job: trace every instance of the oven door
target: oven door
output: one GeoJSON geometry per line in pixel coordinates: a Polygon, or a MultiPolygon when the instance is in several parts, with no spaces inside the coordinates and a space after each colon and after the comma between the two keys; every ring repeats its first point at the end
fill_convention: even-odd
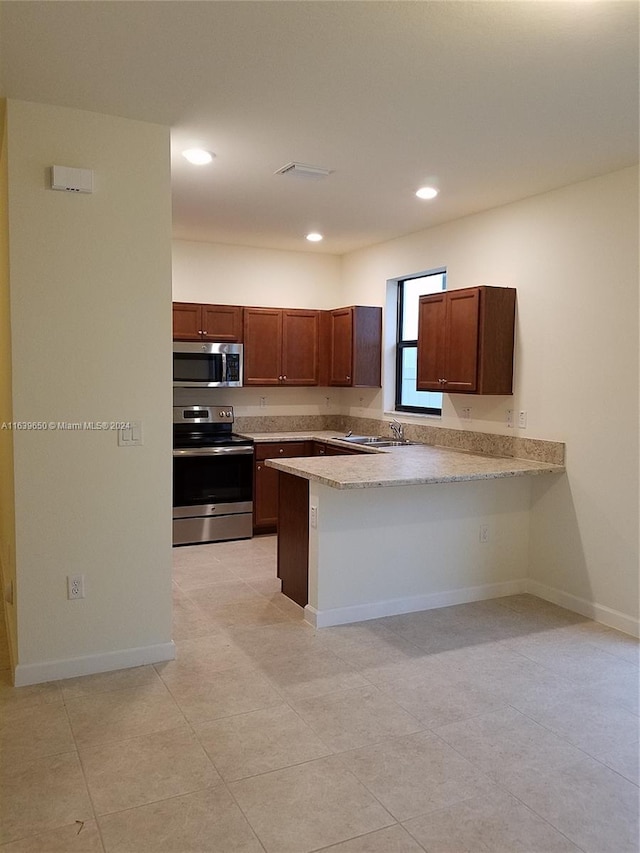
{"type": "Polygon", "coordinates": [[[231,504],[252,502],[253,480],[253,447],[247,446],[235,447],[222,446],[190,449],[177,449],[173,451],[173,507],[194,508],[206,505],[231,504]]]}

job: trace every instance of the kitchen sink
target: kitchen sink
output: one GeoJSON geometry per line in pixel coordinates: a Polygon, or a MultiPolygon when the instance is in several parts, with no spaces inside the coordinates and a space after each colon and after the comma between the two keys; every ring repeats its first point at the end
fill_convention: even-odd
{"type": "Polygon", "coordinates": [[[392,447],[409,446],[418,444],[420,443],[407,440],[396,440],[382,436],[351,436],[335,436],[334,439],[346,442],[353,444],[377,447],[392,447]]]}

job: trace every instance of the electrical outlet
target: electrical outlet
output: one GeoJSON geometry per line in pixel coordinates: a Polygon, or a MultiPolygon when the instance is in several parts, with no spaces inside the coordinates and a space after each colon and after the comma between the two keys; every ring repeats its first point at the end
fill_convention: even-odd
{"type": "Polygon", "coordinates": [[[317,528],[317,521],[318,507],[314,505],[310,505],[310,524],[312,528],[317,528]]]}
{"type": "Polygon", "coordinates": [[[524,410],[520,410],[518,414],[518,428],[526,428],[527,424],[527,412],[524,410]]]}
{"type": "Polygon", "coordinates": [[[489,539],[489,528],[488,524],[481,524],[479,530],[479,539],[480,543],[484,544],[488,543],[489,539]]]}
{"type": "Polygon", "coordinates": [[[85,599],[84,578],[83,574],[77,575],[67,576],[67,591],[69,600],[85,599]]]}
{"type": "Polygon", "coordinates": [[[471,416],[471,409],[470,407],[466,407],[461,409],[461,415],[462,419],[470,420],[471,416]]]}
{"type": "Polygon", "coordinates": [[[514,410],[509,408],[506,412],[506,424],[508,428],[513,428],[514,426],[514,410]]]}
{"type": "Polygon", "coordinates": [[[259,403],[260,407],[266,407],[267,403],[267,399],[266,396],[262,396],[260,397],[260,401],[259,403]]]}
{"type": "Polygon", "coordinates": [[[330,407],[331,399],[329,396],[326,396],[325,399],[325,403],[327,408],[330,407]]]}

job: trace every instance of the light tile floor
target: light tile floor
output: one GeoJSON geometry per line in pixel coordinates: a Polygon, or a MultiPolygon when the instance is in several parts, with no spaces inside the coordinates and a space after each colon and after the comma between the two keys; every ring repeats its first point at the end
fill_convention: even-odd
{"type": "Polygon", "coordinates": [[[10,687],[5,638],[0,635],[0,850],[4,853],[300,853],[317,850],[353,853],[638,853],[639,644],[629,637],[536,598],[523,595],[315,631],[302,621],[302,610],[281,594],[275,574],[275,537],[262,537],[247,541],[174,549],[176,661],[20,689],[10,687]]]}

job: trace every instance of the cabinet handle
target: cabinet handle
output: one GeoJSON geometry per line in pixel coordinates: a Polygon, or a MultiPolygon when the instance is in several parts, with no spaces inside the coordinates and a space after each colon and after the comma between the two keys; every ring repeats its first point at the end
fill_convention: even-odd
{"type": "Polygon", "coordinates": [[[348,375],[344,378],[346,378],[346,380],[350,380],[352,378],[348,375]]]}
{"type": "Polygon", "coordinates": [[[262,466],[260,465],[258,465],[257,468],[258,471],[261,471],[262,470],[262,466]]]}
{"type": "Polygon", "coordinates": [[[285,382],[287,378],[287,376],[285,375],[283,375],[282,378],[285,382]]]}
{"type": "Polygon", "coordinates": [[[281,455],[284,451],[283,448],[280,448],[279,452],[281,455]]]}
{"type": "Polygon", "coordinates": [[[198,333],[199,335],[203,335],[205,333],[201,330],[199,330],[198,333]]]}

